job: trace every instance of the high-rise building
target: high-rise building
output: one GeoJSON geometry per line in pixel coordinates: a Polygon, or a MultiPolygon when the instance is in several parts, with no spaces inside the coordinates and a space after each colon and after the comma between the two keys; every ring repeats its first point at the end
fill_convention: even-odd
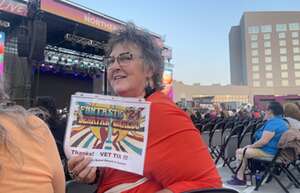
{"type": "MultiPolygon", "coordinates": [[[[230,31],[229,35],[230,53],[231,84],[236,85],[246,85],[255,89],[272,88],[276,91],[280,88],[291,89],[300,86],[300,17],[300,12],[246,12],[242,17],[239,26],[233,26],[230,31]]],[[[288,92],[285,94],[293,94],[288,92]]]]}

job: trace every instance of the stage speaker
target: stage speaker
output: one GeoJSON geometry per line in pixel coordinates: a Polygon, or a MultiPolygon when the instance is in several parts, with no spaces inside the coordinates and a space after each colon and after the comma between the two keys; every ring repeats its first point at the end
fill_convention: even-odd
{"type": "Polygon", "coordinates": [[[18,29],[17,30],[17,46],[18,56],[21,57],[28,57],[30,52],[30,48],[29,31],[29,27],[26,25],[22,25],[24,24],[20,25],[18,29]]]}
{"type": "Polygon", "coordinates": [[[33,20],[32,25],[31,43],[30,50],[30,58],[34,60],[41,61],[45,60],[44,59],[44,51],[47,41],[47,25],[44,21],[38,20],[33,20]]]}

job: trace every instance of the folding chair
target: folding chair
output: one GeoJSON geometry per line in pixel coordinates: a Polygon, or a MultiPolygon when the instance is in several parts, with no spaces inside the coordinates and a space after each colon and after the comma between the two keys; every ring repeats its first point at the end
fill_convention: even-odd
{"type": "Polygon", "coordinates": [[[185,192],[183,193],[238,193],[238,191],[232,189],[226,188],[221,188],[217,189],[213,188],[211,189],[204,189],[196,190],[185,192]]]}
{"type": "Polygon", "coordinates": [[[90,185],[76,182],[75,180],[70,180],[66,182],[66,193],[94,193],[97,189],[97,185],[90,185]]]}
{"type": "Polygon", "coordinates": [[[223,129],[225,125],[225,122],[222,121],[217,123],[216,124],[210,133],[209,140],[209,147],[211,151],[211,153],[213,157],[217,157],[220,152],[220,148],[222,144],[222,136],[221,134],[223,129]]]}
{"type": "Polygon", "coordinates": [[[196,123],[195,126],[200,132],[202,132],[203,124],[201,123],[196,123]]]}
{"type": "Polygon", "coordinates": [[[220,159],[222,158],[224,162],[223,166],[227,165],[232,172],[232,173],[236,172],[234,171],[234,167],[230,165],[232,161],[233,161],[237,158],[235,156],[237,148],[238,148],[238,143],[239,135],[238,137],[240,130],[244,127],[241,125],[234,127],[230,134],[226,137],[225,141],[221,148],[220,154],[218,156],[215,161],[215,164],[217,164],[219,160],[220,159]]]}
{"type": "MultiPolygon", "coordinates": [[[[255,190],[258,190],[260,186],[266,182],[270,177],[273,178],[274,178],[284,191],[284,192],[289,193],[289,192],[285,186],[284,186],[280,180],[276,175],[275,170],[276,172],[276,168],[278,168],[285,173],[288,178],[296,188],[300,188],[300,183],[297,179],[292,173],[293,172],[289,171],[289,166],[290,166],[292,162],[297,161],[295,160],[291,160],[290,163],[284,163],[280,158],[281,155],[285,149],[279,149],[277,153],[274,157],[275,158],[255,158],[252,160],[260,161],[265,167],[264,166],[265,170],[264,173],[261,179],[256,185],[255,190]]],[[[291,149],[289,148],[290,151],[294,151],[294,149],[291,149]]]]}
{"type": "Polygon", "coordinates": [[[249,124],[244,130],[241,134],[238,142],[238,148],[240,148],[250,144],[252,144],[252,132],[251,134],[252,130],[256,127],[255,126],[254,124],[249,124]]]}
{"type": "Polygon", "coordinates": [[[205,124],[204,125],[202,129],[202,131],[211,131],[213,129],[214,125],[214,124],[210,122],[205,124]]]}
{"type": "Polygon", "coordinates": [[[222,136],[221,141],[222,145],[223,145],[225,141],[225,137],[229,135],[234,126],[234,122],[230,120],[231,121],[226,122],[221,134],[221,138],[222,136]]]}

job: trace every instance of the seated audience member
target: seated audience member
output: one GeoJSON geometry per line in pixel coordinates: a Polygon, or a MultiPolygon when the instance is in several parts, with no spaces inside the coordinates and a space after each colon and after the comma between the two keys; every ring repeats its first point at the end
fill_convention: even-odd
{"type": "Polygon", "coordinates": [[[6,102],[7,98],[8,98],[4,91],[3,80],[0,80],[0,193],[65,193],[65,180],[62,166],[54,139],[46,124],[40,119],[27,111],[22,106],[12,105],[8,106],[6,102]]]}
{"type": "Polygon", "coordinates": [[[284,110],[285,118],[288,122],[289,124],[289,128],[291,129],[295,129],[300,130],[300,110],[296,104],[292,103],[288,103],[284,105],[284,110]]]}
{"type": "Polygon", "coordinates": [[[233,177],[234,178],[226,183],[231,185],[242,186],[246,186],[246,181],[244,175],[247,165],[247,161],[249,158],[266,157],[273,157],[277,153],[278,149],[277,145],[279,141],[282,134],[288,130],[288,126],[287,122],[283,118],[283,112],[284,114],[283,108],[281,104],[277,102],[271,102],[268,107],[268,109],[266,113],[266,117],[267,121],[261,128],[256,131],[255,136],[255,142],[252,144],[245,147],[241,148],[236,151],[236,158],[242,162],[237,165],[241,166],[237,172],[237,175],[233,177]],[[243,154],[245,148],[247,148],[245,153],[243,157],[243,154]]]}

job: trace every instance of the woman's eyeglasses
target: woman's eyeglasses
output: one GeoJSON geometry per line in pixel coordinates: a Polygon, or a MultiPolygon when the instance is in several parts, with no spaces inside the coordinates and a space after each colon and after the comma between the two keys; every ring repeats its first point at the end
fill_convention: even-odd
{"type": "Polygon", "coordinates": [[[115,62],[116,60],[117,62],[120,66],[122,66],[128,64],[132,59],[133,61],[133,54],[129,52],[125,52],[120,54],[116,57],[114,56],[109,56],[104,59],[105,65],[106,63],[107,68],[110,68],[115,62]]]}

